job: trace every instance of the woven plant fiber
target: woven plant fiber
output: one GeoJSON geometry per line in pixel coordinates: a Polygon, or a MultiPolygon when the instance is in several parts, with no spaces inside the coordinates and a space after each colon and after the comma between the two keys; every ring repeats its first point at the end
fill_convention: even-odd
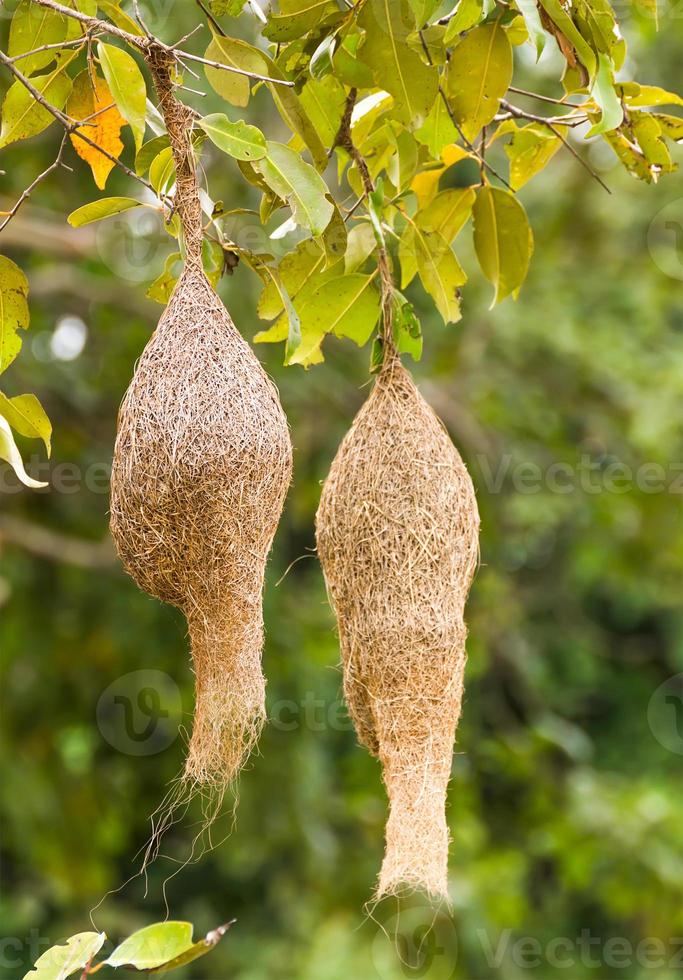
{"type": "Polygon", "coordinates": [[[466,630],[463,610],[478,558],[478,512],[471,478],[443,426],[418,391],[408,372],[394,355],[388,359],[338,451],[322,492],[317,518],[317,546],[332,604],[338,619],[346,700],[360,740],[381,762],[390,805],[385,854],[377,885],[376,898],[419,887],[435,898],[447,898],[448,829],[444,812],[456,729],[462,701],[466,630]]]}
{"type": "Polygon", "coordinates": [[[195,160],[188,135],[192,113],[176,99],[171,79],[172,60],[167,51],[150,48],[148,60],[168,128],[176,169],[175,209],[181,219],[186,257],[184,269],[158,325],[141,356],[120,409],[111,483],[111,531],[123,565],[143,590],[183,610],[188,623],[196,681],[195,715],[184,775],[186,786],[215,788],[220,794],[239,772],[258,737],[265,718],[265,683],[260,663],[263,638],[262,591],[267,558],[291,478],[292,452],[287,422],[275,388],[204,274],[201,261],[202,229],[195,160]]]}

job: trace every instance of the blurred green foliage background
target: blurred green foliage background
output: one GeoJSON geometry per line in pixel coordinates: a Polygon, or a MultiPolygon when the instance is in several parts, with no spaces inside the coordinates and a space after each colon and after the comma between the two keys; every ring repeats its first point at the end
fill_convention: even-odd
{"type": "MultiPolygon", "coordinates": [[[[597,145],[588,158],[614,192],[609,196],[565,153],[521,193],[535,229],[536,251],[521,298],[489,312],[490,287],[478,277],[467,230],[455,246],[471,277],[462,324],[445,330],[419,290],[413,296],[423,315],[426,354],[414,373],[469,464],[482,515],[481,563],[469,605],[469,667],[450,795],[452,915],[441,909],[427,938],[421,930],[434,916],[420,897],[364,911],[381,860],[385,801],[378,764],[359,746],[341,705],[338,645],[314,548],[313,520],[321,483],[340,440],[365,396],[369,351],[327,340],[325,363],[309,371],[280,367],[280,349],[256,349],[280,388],[295,447],[295,476],[267,575],[265,664],[271,723],[243,780],[233,833],[199,862],[178,870],[190,851],[198,809],[170,831],[146,881],[136,878],[101,904],[94,921],[114,939],[165,915],[193,920],[198,935],[235,916],[239,920],[217,950],[181,974],[192,979],[303,980],[520,977],[677,977],[681,971],[683,935],[683,692],[682,525],[683,283],[683,183],[677,174],[652,187],[639,186],[597,145]]],[[[0,519],[3,690],[1,829],[0,977],[18,978],[48,943],[89,927],[88,911],[137,870],[134,854],[148,840],[149,818],[180,768],[192,707],[192,679],[182,616],[139,592],[119,569],[107,546],[107,479],[118,404],[161,308],[143,297],[173,244],[153,217],[128,216],[76,232],[65,226],[64,213],[97,196],[89,172],[70,150],[73,171],[51,177],[0,238],[0,249],[27,269],[33,321],[22,353],[7,375],[8,395],[36,390],[55,424],[50,490],[25,492],[3,468],[0,519]],[[152,719],[152,736],[134,741],[152,719]]],[[[663,8],[659,34],[639,8],[620,6],[634,73],[643,81],[679,89],[683,22],[678,6],[663,8]]],[[[54,158],[60,133],[56,128],[4,152],[2,199],[11,200],[54,158]]],[[[224,300],[247,338],[257,332],[257,280],[242,266],[220,284],[224,300]]],[[[253,200],[233,164],[206,153],[213,194],[235,208],[253,200]]],[[[194,5],[155,0],[146,6],[150,26],[170,40],[197,21],[194,5]]],[[[536,67],[525,57],[525,83],[552,92],[559,65],[551,53],[536,67]]],[[[263,91],[253,110],[265,130],[278,131],[263,91]]],[[[126,177],[114,172],[106,193],[131,193],[126,177]]],[[[34,475],[41,471],[36,444],[23,442],[34,475]]],[[[228,813],[214,830],[218,842],[232,829],[228,813]]],[[[456,168],[453,181],[472,179],[456,168]]]]}

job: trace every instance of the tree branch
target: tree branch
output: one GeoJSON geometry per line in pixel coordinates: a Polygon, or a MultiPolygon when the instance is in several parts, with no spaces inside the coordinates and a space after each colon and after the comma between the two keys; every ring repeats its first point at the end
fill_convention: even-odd
{"type": "Polygon", "coordinates": [[[19,61],[31,57],[36,54],[51,50],[78,47],[86,43],[86,36],[84,35],[71,41],[67,41],[45,44],[36,48],[17,55],[9,59],[10,64],[19,61]]]}
{"type": "Polygon", "coordinates": [[[0,232],[2,232],[30,196],[33,191],[47,176],[60,166],[69,133],[65,132],[62,139],[57,156],[52,164],[41,173],[35,179],[23,192],[15,204],[7,214],[4,220],[0,225],[0,232]]]}
{"type": "Polygon", "coordinates": [[[175,46],[167,45],[157,39],[150,36],[132,34],[96,17],[89,16],[71,8],[66,7],[54,0],[33,0],[38,4],[61,14],[77,20],[91,29],[110,34],[126,42],[144,53],[152,43],[157,46],[184,59],[204,64],[222,70],[228,71],[260,81],[265,81],[291,88],[295,83],[283,79],[279,79],[216,62],[210,61],[179,49],[175,46]]]}
{"type": "MultiPolygon", "coordinates": [[[[389,256],[385,245],[378,241],[378,259],[377,264],[380,275],[382,299],[382,326],[380,337],[384,348],[385,364],[390,360],[394,360],[398,356],[393,338],[393,301],[394,285],[389,256]]],[[[348,94],[340,127],[332,147],[339,146],[347,151],[356,165],[364,188],[364,197],[369,209],[370,203],[369,199],[375,188],[367,163],[353,141],[351,131],[351,118],[358,91],[353,87],[348,94]]]]}
{"type": "Polygon", "coordinates": [[[508,112],[514,117],[533,121],[544,125],[552,131],[555,135],[578,161],[585,170],[611,195],[611,191],[608,186],[602,179],[590,166],[557,128],[554,122],[540,116],[525,112],[512,104],[505,99],[500,99],[500,104],[502,108],[508,112]]]}
{"type": "MultiPolygon", "coordinates": [[[[20,83],[24,86],[42,107],[46,109],[64,128],[68,134],[78,138],[103,155],[130,177],[142,184],[156,195],[156,191],[151,184],[124,164],[115,156],[79,131],[80,127],[87,124],[87,120],[81,121],[73,120],[67,115],[50,104],[31,82],[11,61],[0,49],[0,62],[6,66],[20,83]]],[[[36,0],[36,2],[44,2],[44,0],[36,0]]]]}
{"type": "Polygon", "coordinates": [[[117,569],[118,565],[112,544],[108,536],[99,542],[92,542],[70,536],[36,524],[23,518],[4,514],[0,516],[0,543],[8,543],[52,562],[69,564],[92,570],[117,569]]]}

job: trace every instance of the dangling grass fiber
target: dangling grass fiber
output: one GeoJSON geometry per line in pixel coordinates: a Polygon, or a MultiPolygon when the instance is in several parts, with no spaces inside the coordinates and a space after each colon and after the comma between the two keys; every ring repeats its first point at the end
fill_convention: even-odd
{"type": "Polygon", "coordinates": [[[464,464],[440,422],[395,354],[390,352],[368,398],[340,446],[324,486],[317,516],[317,546],[329,593],[338,618],[345,697],[360,740],[381,761],[390,807],[386,831],[386,849],[375,898],[420,888],[436,899],[447,898],[448,831],[444,809],[462,697],[466,634],[464,606],[478,559],[478,512],[472,483],[464,464]]]}

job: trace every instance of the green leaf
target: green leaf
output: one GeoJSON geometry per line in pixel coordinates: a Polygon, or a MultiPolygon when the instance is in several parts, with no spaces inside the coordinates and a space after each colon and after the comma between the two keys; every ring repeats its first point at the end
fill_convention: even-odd
{"type": "Polygon", "coordinates": [[[490,122],[499,110],[499,99],[504,97],[512,80],[513,64],[511,44],[500,21],[474,28],[455,48],[449,66],[447,78],[447,91],[451,110],[466,136],[471,140],[490,122]]]}
{"type": "Polygon", "coordinates": [[[484,17],[484,6],[482,0],[459,0],[458,4],[454,13],[449,21],[443,40],[445,45],[451,45],[458,37],[462,33],[469,30],[480,22],[484,17]]]}
{"type": "MultiPolygon", "coordinates": [[[[294,299],[314,277],[325,269],[325,254],[316,241],[306,239],[297,245],[295,249],[284,256],[278,267],[278,278],[290,297],[294,299]]],[[[258,301],[257,312],[262,319],[272,319],[280,314],[284,307],[281,295],[275,283],[270,276],[258,301]]]]}
{"type": "Polygon", "coordinates": [[[633,111],[629,116],[629,126],[649,166],[654,180],[662,173],[671,172],[675,167],[664,139],[664,133],[659,121],[654,115],[641,111],[633,111]]]}
{"type": "Polygon", "coordinates": [[[69,214],[67,221],[73,227],[79,227],[128,210],[137,207],[144,206],[138,201],[124,197],[112,197],[98,200],[82,206],[69,214]]]}
{"type": "Polygon", "coordinates": [[[571,44],[575,50],[581,63],[586,70],[590,79],[594,79],[597,67],[596,56],[590,44],[583,36],[573,20],[570,13],[571,7],[565,9],[562,0],[539,0],[540,4],[549,18],[571,44]]]}
{"type": "Polygon", "coordinates": [[[415,136],[418,141],[427,147],[431,156],[438,160],[445,147],[455,142],[458,138],[458,133],[451,119],[446,104],[440,95],[436,100],[424,122],[415,132],[415,136]]]}
{"type": "Polygon", "coordinates": [[[538,61],[544,49],[548,36],[544,30],[542,25],[536,0],[515,0],[516,5],[524,19],[530,39],[533,43],[536,51],[536,60],[538,61]]]}
{"type": "Polygon", "coordinates": [[[363,221],[349,231],[345,259],[345,273],[355,272],[365,262],[375,249],[377,244],[374,230],[371,224],[363,221]]]}
{"type": "Polygon", "coordinates": [[[301,90],[300,101],[314,126],[323,144],[327,146],[332,145],[339,130],[345,104],[345,95],[344,88],[334,76],[329,75],[320,81],[311,79],[306,82],[301,90]]]}
{"type": "Polygon", "coordinates": [[[377,130],[377,123],[380,117],[389,111],[394,106],[394,97],[386,92],[380,91],[372,93],[355,104],[351,119],[351,131],[354,144],[358,147],[362,146],[371,133],[377,130]]]}
{"type": "Polygon", "coordinates": [[[422,358],[423,340],[421,326],[413,307],[401,293],[395,290],[393,297],[394,306],[393,325],[394,340],[399,353],[408,353],[416,363],[422,358]]]}
{"type": "Polygon", "coordinates": [[[476,196],[474,189],[470,187],[455,189],[451,189],[440,192],[426,208],[419,211],[415,219],[418,226],[425,231],[438,233],[450,244],[470,217],[476,196]]]}
{"type": "Polygon", "coordinates": [[[0,374],[10,365],[21,349],[21,340],[18,334],[19,329],[27,330],[29,323],[28,294],[28,282],[22,270],[10,259],[0,255],[0,374]]]}
{"type": "Polygon", "coordinates": [[[146,121],[146,85],[141,71],[133,57],[124,50],[98,41],[98,52],[103,72],[117,107],[132,129],[137,153],[143,144],[146,121]]]}
{"type": "Polygon", "coordinates": [[[175,179],[175,166],[172,149],[168,146],[160,151],[150,165],[149,172],[150,182],[158,195],[162,195],[166,193],[172,185],[175,179]]]}
{"type": "Polygon", "coordinates": [[[157,279],[151,284],[146,293],[147,298],[160,303],[165,306],[169,301],[180,273],[180,269],[182,265],[182,256],[177,251],[170,254],[166,259],[163,271],[157,279]]]}
{"type": "Polygon", "coordinates": [[[418,161],[418,147],[415,139],[411,133],[404,130],[397,135],[392,137],[392,141],[395,147],[395,152],[391,157],[386,168],[388,178],[396,189],[400,192],[406,189],[416,172],[418,161]]]}
{"type": "MultiPolygon", "coordinates": [[[[318,169],[322,171],[327,166],[327,152],[299,97],[292,88],[266,82],[278,111],[289,128],[302,139],[309,150],[318,169]]],[[[265,53],[246,42],[215,35],[207,51],[206,58],[285,81],[285,76],[274,60],[265,53]]],[[[212,69],[206,66],[205,70],[207,78],[214,89],[234,105],[245,106],[249,98],[249,79],[224,70],[212,69]]]]}
{"type": "Polygon", "coordinates": [[[605,54],[600,53],[598,57],[598,68],[594,83],[591,89],[590,93],[601,110],[601,119],[586,133],[586,139],[618,128],[623,120],[623,107],[615,89],[614,78],[610,60],[605,54]]]}
{"type": "Polygon", "coordinates": [[[393,94],[395,102],[393,113],[411,129],[418,128],[425,120],[437,97],[439,81],[438,69],[425,63],[417,52],[408,45],[407,38],[414,20],[407,0],[378,0],[372,3],[365,3],[357,23],[366,31],[365,40],[359,52],[359,58],[372,70],[377,86],[393,94]]]}
{"type": "Polygon", "coordinates": [[[240,14],[244,6],[245,0],[209,0],[209,6],[213,14],[218,17],[225,15],[235,17],[240,14]]]}
{"type": "Polygon", "coordinates": [[[328,199],[333,207],[332,217],[323,234],[316,239],[325,252],[326,262],[326,268],[332,267],[344,257],[346,250],[348,237],[346,224],[339,208],[328,193],[328,199]]]}
{"type": "Polygon", "coordinates": [[[135,169],[137,174],[141,176],[147,171],[153,161],[161,151],[169,146],[169,138],[167,134],[156,136],[144,143],[140,150],[136,155],[135,162],[135,169]]]}
{"type": "Polygon", "coordinates": [[[333,70],[333,58],[336,42],[334,35],[330,35],[321,42],[316,49],[311,57],[309,68],[310,73],[313,78],[319,80],[330,74],[333,70]]]}
{"type": "Polygon", "coordinates": [[[360,346],[364,345],[372,333],[380,313],[380,296],[373,284],[374,275],[367,276],[354,273],[332,279],[315,290],[298,309],[300,319],[302,340],[290,362],[306,365],[321,359],[320,345],[326,334],[333,332],[337,337],[348,337],[360,346]]]}
{"type": "MultiPolygon", "coordinates": [[[[70,937],[64,945],[53,946],[40,956],[33,969],[24,976],[24,980],[63,980],[79,970],[83,970],[93,957],[101,948],[106,938],[105,933],[83,932],[70,937]]],[[[19,456],[19,462],[21,469],[17,474],[27,486],[43,487],[48,485],[29,479],[26,475],[19,456]]],[[[3,453],[3,444],[4,420],[0,419],[0,457],[8,459],[3,453]]]]}
{"type": "Polygon", "coordinates": [[[662,133],[672,140],[677,142],[683,140],[683,118],[679,116],[668,115],[664,114],[653,114],[653,116],[659,123],[662,133]]]}
{"type": "Polygon", "coordinates": [[[104,14],[118,27],[134,35],[140,35],[141,31],[140,26],[128,15],[121,9],[118,0],[97,0],[97,5],[104,14]]]}
{"type": "Polygon", "coordinates": [[[331,15],[340,12],[335,0],[280,0],[281,15],[269,14],[268,23],[262,32],[264,36],[275,43],[281,43],[302,37],[331,15]]]}
{"type": "Polygon", "coordinates": [[[625,99],[629,107],[645,107],[665,105],[683,105],[683,97],[657,86],[643,85],[633,82],[616,84],[617,94],[625,99]]]}
{"type": "Polygon", "coordinates": [[[523,207],[512,193],[503,189],[486,186],[479,191],[473,210],[474,224],[474,246],[483,274],[496,286],[492,307],[509,295],[518,291],[526,277],[533,245],[533,241],[527,217],[523,207]]]}
{"type": "Polygon", "coordinates": [[[49,458],[51,451],[51,440],[52,426],[45,412],[36,396],[32,394],[25,394],[9,398],[0,391],[0,413],[19,434],[28,438],[37,438],[42,440],[49,458]]]}
{"type": "MultiPolygon", "coordinates": [[[[12,58],[48,44],[55,44],[63,41],[67,38],[68,24],[67,18],[54,11],[41,7],[30,0],[21,0],[15,11],[11,22],[7,54],[12,58]]],[[[51,63],[56,57],[55,49],[36,53],[17,62],[17,66],[22,73],[27,76],[51,63]]]]}
{"type": "MultiPolygon", "coordinates": [[[[12,143],[42,133],[54,120],[54,116],[37,101],[21,82],[17,81],[8,88],[2,107],[2,123],[0,129],[0,148],[12,143]]],[[[71,80],[63,71],[70,59],[64,59],[48,74],[32,77],[31,82],[35,89],[56,109],[62,109],[66,102],[73,86],[71,80]]]]}
{"type": "Polygon", "coordinates": [[[434,300],[438,310],[446,324],[456,322],[461,318],[460,307],[460,286],[466,282],[467,277],[448,242],[437,232],[425,232],[415,226],[414,240],[416,249],[416,258],[417,270],[424,287],[434,300]]]}
{"type": "Polygon", "coordinates": [[[290,364],[292,359],[302,340],[300,319],[285,286],[280,277],[279,270],[264,266],[265,270],[270,277],[271,283],[279,297],[280,303],[285,312],[287,320],[287,328],[284,363],[286,365],[290,364]]]}
{"type": "MultiPolygon", "coordinates": [[[[230,37],[214,36],[205,53],[206,59],[260,74],[267,74],[267,63],[264,55],[250,44],[230,37]]],[[[250,78],[230,71],[205,66],[204,70],[208,81],[214,90],[231,104],[240,107],[246,107],[250,97],[250,78]]]]}
{"type": "Polygon", "coordinates": [[[259,159],[266,155],[266,141],[262,132],[256,127],[241,120],[234,122],[230,120],[223,113],[214,113],[199,119],[197,123],[215,145],[224,152],[237,159],[249,161],[259,159]]]}
{"type": "Polygon", "coordinates": [[[104,962],[111,967],[125,967],[159,973],[182,966],[207,953],[220,941],[233,923],[228,923],[211,932],[201,941],[194,943],[192,939],[193,926],[190,922],[167,921],[145,927],[134,933],[120,944],[104,962]]]}
{"type": "Polygon", "coordinates": [[[416,26],[420,29],[424,27],[435,13],[440,5],[440,0],[409,0],[415,20],[416,26]]]}
{"type": "Polygon", "coordinates": [[[252,163],[254,168],[261,174],[268,185],[275,194],[290,205],[295,221],[301,226],[309,229],[314,236],[320,235],[331,219],[334,207],[326,198],[327,189],[326,185],[315,169],[304,161],[299,154],[285,144],[267,141],[267,156],[252,163]]]}
{"type": "MultiPolygon", "coordinates": [[[[510,183],[514,191],[518,190],[544,168],[562,145],[560,138],[546,126],[534,122],[515,131],[511,142],[505,147],[505,151],[510,161],[510,183]]],[[[564,135],[567,127],[556,126],[556,130],[564,135]]]]}

